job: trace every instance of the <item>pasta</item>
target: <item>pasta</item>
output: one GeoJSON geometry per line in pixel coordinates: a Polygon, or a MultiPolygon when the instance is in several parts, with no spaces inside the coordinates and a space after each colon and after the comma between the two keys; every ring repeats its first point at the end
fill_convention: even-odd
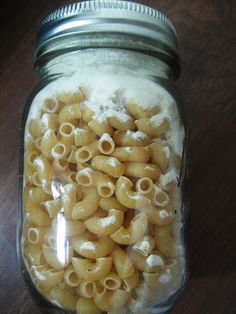
{"type": "Polygon", "coordinates": [[[133,264],[130,259],[128,254],[125,251],[118,247],[116,247],[112,253],[113,263],[118,274],[122,279],[130,276],[134,273],[135,269],[133,264]]]}
{"type": "Polygon", "coordinates": [[[110,272],[108,275],[100,280],[100,283],[105,289],[110,290],[116,290],[120,288],[121,284],[121,280],[117,274],[113,272],[110,272]]]}
{"type": "Polygon", "coordinates": [[[49,227],[51,222],[50,218],[49,217],[39,206],[36,205],[31,207],[27,214],[27,217],[28,221],[35,225],[35,226],[40,227],[49,227]]]}
{"type": "Polygon", "coordinates": [[[33,266],[42,266],[45,262],[42,253],[42,247],[41,243],[35,244],[31,244],[26,242],[25,249],[25,256],[28,262],[33,266]]]}
{"type": "Polygon", "coordinates": [[[59,129],[59,133],[61,136],[61,140],[62,144],[64,144],[66,148],[66,151],[67,153],[71,151],[71,148],[74,144],[74,134],[75,126],[71,123],[67,122],[65,122],[61,124],[59,129]]]}
{"type": "Polygon", "coordinates": [[[80,283],[81,280],[80,279],[74,270],[72,266],[70,266],[65,270],[64,275],[64,279],[67,285],[71,287],[77,287],[80,283]]]}
{"type": "Polygon", "coordinates": [[[51,153],[52,157],[56,160],[58,159],[62,159],[66,157],[67,153],[67,150],[65,144],[59,142],[55,144],[56,145],[52,147],[51,153]]]}
{"type": "Polygon", "coordinates": [[[106,276],[110,272],[112,264],[112,258],[110,257],[97,258],[94,262],[87,259],[78,258],[74,257],[72,260],[73,267],[75,270],[78,276],[86,280],[92,280],[90,281],[98,280],[106,276]]]}
{"type": "Polygon", "coordinates": [[[178,252],[177,249],[176,244],[175,246],[174,240],[171,234],[171,230],[170,226],[164,226],[155,229],[155,235],[156,245],[157,247],[163,255],[168,257],[172,257],[176,256],[178,252]]]}
{"type": "Polygon", "coordinates": [[[43,111],[47,113],[54,113],[58,112],[60,107],[59,102],[57,99],[53,98],[46,98],[43,103],[42,108],[43,111]]]}
{"type": "Polygon", "coordinates": [[[91,109],[87,107],[83,107],[82,110],[82,121],[87,122],[85,123],[89,123],[93,118],[94,113],[91,109]]]}
{"type": "Polygon", "coordinates": [[[65,172],[66,174],[69,167],[69,164],[67,160],[65,159],[54,159],[52,165],[54,171],[56,175],[59,175],[64,176],[65,172]]]}
{"type": "Polygon", "coordinates": [[[83,87],[79,87],[79,89],[72,92],[65,92],[59,93],[58,98],[58,100],[66,104],[78,104],[82,102],[85,98],[84,91],[85,91],[83,87]]]}
{"type": "Polygon", "coordinates": [[[95,295],[96,291],[96,282],[94,281],[82,279],[80,283],[78,288],[77,289],[77,293],[81,296],[87,298],[91,298],[95,295]]]}
{"type": "Polygon", "coordinates": [[[30,123],[29,124],[29,131],[31,135],[34,139],[39,138],[41,136],[41,132],[40,128],[39,123],[36,119],[31,119],[30,123]]]}
{"type": "Polygon", "coordinates": [[[135,125],[134,121],[129,115],[125,115],[125,120],[124,118],[124,114],[122,117],[123,119],[119,119],[119,117],[110,117],[108,120],[109,124],[114,128],[118,130],[125,131],[131,130],[135,129],[135,125]]]}
{"type": "Polygon", "coordinates": [[[155,106],[148,108],[143,108],[145,107],[141,104],[131,101],[127,103],[127,110],[128,112],[134,119],[149,118],[157,114],[160,110],[159,106],[155,106]]]}
{"type": "Polygon", "coordinates": [[[123,222],[124,218],[124,213],[121,211],[115,209],[111,209],[108,213],[108,216],[104,218],[97,217],[89,218],[89,219],[85,221],[85,225],[88,230],[93,233],[99,236],[106,236],[110,235],[120,228],[123,222]]]}
{"type": "Polygon", "coordinates": [[[47,228],[29,228],[27,234],[27,238],[29,243],[34,244],[40,243],[45,241],[47,238],[49,231],[49,229],[47,228]]]}
{"type": "Polygon", "coordinates": [[[62,203],[61,199],[55,199],[53,200],[49,200],[45,202],[44,203],[44,207],[45,207],[48,214],[50,218],[52,218],[57,217],[57,216],[60,211],[62,207],[62,203]]]}
{"type": "Polygon", "coordinates": [[[64,268],[68,266],[71,262],[72,257],[73,255],[73,251],[72,247],[64,247],[63,243],[58,243],[58,246],[60,246],[60,254],[56,253],[58,252],[45,244],[43,244],[42,251],[43,256],[47,263],[53,268],[59,270],[64,268]]]}
{"type": "Polygon", "coordinates": [[[155,247],[155,243],[154,238],[148,235],[146,236],[145,236],[140,240],[136,242],[133,246],[133,250],[137,252],[146,257],[149,255],[154,248],[155,247]]]}
{"type": "Polygon", "coordinates": [[[160,171],[158,167],[154,165],[146,163],[136,162],[129,162],[125,163],[125,169],[124,173],[126,176],[137,177],[148,177],[153,180],[155,181],[159,178],[160,174],[160,171]]]}
{"type": "Polygon", "coordinates": [[[173,221],[174,217],[174,213],[172,211],[164,210],[166,209],[158,210],[157,208],[153,207],[152,208],[146,209],[141,209],[142,212],[146,214],[148,221],[154,225],[161,226],[167,225],[171,223],[173,221]]]}
{"type": "Polygon", "coordinates": [[[119,202],[124,206],[130,208],[140,208],[148,206],[150,206],[150,200],[145,196],[132,190],[133,184],[127,177],[122,176],[118,179],[116,184],[115,189],[116,196],[119,202]]]}
{"type": "Polygon", "coordinates": [[[153,181],[148,177],[143,177],[139,179],[136,183],[136,191],[141,193],[144,194],[148,194],[152,192],[153,188],[154,184],[153,186],[153,181]]]}
{"type": "Polygon", "coordinates": [[[101,310],[109,312],[116,310],[118,310],[124,306],[128,300],[130,296],[130,292],[124,290],[118,289],[114,291],[112,291],[104,289],[102,293],[96,294],[95,298],[94,299],[95,303],[101,310]]]}
{"type": "Polygon", "coordinates": [[[81,164],[88,162],[92,157],[97,155],[98,154],[99,154],[98,146],[98,142],[95,140],[89,144],[78,149],[75,153],[75,160],[79,163],[83,163],[81,164]]]}
{"type": "Polygon", "coordinates": [[[98,194],[102,197],[110,197],[114,194],[115,187],[111,178],[101,172],[93,170],[92,168],[86,167],[79,171],[76,176],[76,180],[80,185],[85,186],[92,186],[97,187],[98,194]]]}
{"type": "Polygon", "coordinates": [[[84,187],[83,190],[83,198],[80,202],[76,203],[72,209],[72,219],[77,220],[84,220],[91,216],[97,209],[99,204],[100,197],[97,191],[94,187],[84,187]]]}
{"type": "Polygon", "coordinates": [[[122,287],[127,291],[131,291],[138,286],[140,280],[140,276],[138,271],[136,270],[133,274],[127,277],[122,279],[122,287]]]}
{"type": "Polygon", "coordinates": [[[53,176],[53,172],[52,167],[50,163],[45,157],[41,156],[34,158],[33,164],[36,172],[37,172],[39,179],[42,184],[50,183],[52,180],[53,176]]]}
{"type": "Polygon", "coordinates": [[[92,299],[89,299],[81,297],[78,301],[76,306],[77,314],[101,314],[102,312],[103,311],[98,308],[97,307],[92,299]]]}
{"type": "Polygon", "coordinates": [[[64,275],[64,271],[63,270],[57,271],[53,271],[53,269],[50,269],[48,268],[44,265],[40,266],[33,266],[31,272],[31,274],[34,278],[37,283],[38,286],[42,289],[48,289],[57,286],[62,280],[64,275]]]}
{"type": "Polygon", "coordinates": [[[140,240],[144,235],[146,231],[148,224],[147,218],[145,214],[141,212],[141,214],[136,215],[131,221],[130,225],[126,228],[122,226],[116,232],[111,235],[111,238],[116,242],[123,245],[130,245],[140,240]]]}
{"type": "Polygon", "coordinates": [[[101,136],[106,133],[110,135],[114,134],[113,133],[113,128],[106,122],[99,122],[95,120],[91,120],[88,124],[91,130],[99,136],[101,136]]]}
{"type": "Polygon", "coordinates": [[[167,193],[165,192],[157,186],[154,186],[154,190],[153,197],[152,199],[154,204],[159,207],[166,207],[169,203],[170,199],[167,193]]]}
{"type": "MultiPolygon", "coordinates": [[[[76,236],[81,234],[84,233],[85,229],[85,227],[83,223],[79,221],[67,220],[65,220],[64,227],[65,231],[65,236],[67,237],[76,236]]],[[[58,229],[59,229],[60,225],[60,220],[58,219],[54,219],[52,223],[52,231],[55,230],[55,234],[58,229]]]]}
{"type": "Polygon", "coordinates": [[[163,257],[160,253],[160,252],[155,250],[150,253],[147,257],[140,254],[132,250],[130,253],[130,258],[134,263],[136,268],[141,271],[150,273],[154,273],[159,271],[165,264],[164,258],[163,257]]]}
{"type": "Polygon", "coordinates": [[[41,132],[44,133],[48,130],[51,129],[49,130],[55,131],[57,129],[58,123],[57,118],[57,114],[53,113],[44,113],[41,120],[39,125],[40,129],[41,132]]]}
{"type": "Polygon", "coordinates": [[[95,240],[83,238],[85,239],[80,239],[73,244],[74,250],[80,255],[86,258],[94,259],[107,256],[108,255],[113,251],[115,243],[114,242],[110,237],[106,236],[107,237],[102,237],[95,240]]]}
{"type": "Polygon", "coordinates": [[[44,157],[48,159],[52,159],[52,157],[51,153],[52,149],[57,143],[57,139],[54,131],[50,129],[48,129],[44,134],[41,140],[40,148],[42,153],[44,157]]]}
{"type": "Polygon", "coordinates": [[[58,121],[60,125],[66,122],[72,122],[81,117],[81,113],[80,106],[79,104],[70,104],[72,105],[67,105],[63,107],[59,113],[58,117],[58,121]]]}
{"type": "Polygon", "coordinates": [[[127,208],[120,203],[117,199],[118,198],[112,197],[108,197],[106,198],[101,198],[99,204],[100,207],[105,211],[109,211],[111,209],[116,209],[125,212],[129,209],[127,208]]]}
{"type": "Polygon", "coordinates": [[[109,95],[107,103],[92,102],[93,88],[80,86],[73,90],[60,90],[52,96],[48,94],[41,103],[38,118],[30,117],[26,125],[26,132],[24,166],[24,221],[22,245],[25,263],[34,284],[47,300],[67,311],[75,311],[79,314],[95,314],[104,313],[117,314],[126,313],[128,309],[136,313],[145,313],[147,307],[158,304],[170,296],[181,284],[184,266],[180,263],[183,253],[180,243],[180,228],[176,214],[181,212],[181,194],[178,188],[176,179],[181,163],[181,155],[177,153],[173,145],[171,132],[173,125],[169,115],[165,115],[161,98],[152,103],[145,103],[142,98],[123,97],[123,91],[119,89],[109,95]]]}
{"type": "Polygon", "coordinates": [[[151,143],[151,139],[144,133],[139,131],[140,132],[122,131],[116,131],[113,137],[115,143],[119,146],[138,146],[138,147],[147,145],[151,143]]]}
{"type": "Polygon", "coordinates": [[[54,301],[54,303],[58,305],[63,308],[67,308],[68,310],[75,311],[76,309],[77,298],[75,294],[71,291],[70,287],[60,285],[53,287],[53,288],[46,292],[46,297],[54,301]]]}
{"type": "Polygon", "coordinates": [[[91,162],[92,167],[98,170],[102,171],[111,176],[115,178],[119,178],[124,172],[125,167],[124,166],[119,160],[114,157],[103,156],[99,155],[99,156],[94,157],[91,162]]]}
{"type": "Polygon", "coordinates": [[[101,137],[98,142],[98,148],[100,152],[101,153],[106,155],[110,155],[114,150],[115,149],[115,145],[113,140],[109,134],[105,133],[104,133],[101,137]]]}
{"type": "Polygon", "coordinates": [[[39,187],[31,187],[28,192],[29,196],[34,203],[41,203],[46,201],[50,199],[50,196],[39,187]]]}
{"type": "Polygon", "coordinates": [[[96,136],[96,135],[90,128],[86,127],[84,128],[76,128],[74,131],[74,139],[76,147],[85,146],[89,144],[95,140],[96,136]]]}
{"type": "Polygon", "coordinates": [[[114,157],[115,157],[122,162],[134,161],[135,162],[148,162],[150,155],[148,150],[144,147],[139,147],[131,146],[129,147],[117,147],[111,155],[114,157]]]}
{"type": "Polygon", "coordinates": [[[142,118],[138,120],[135,121],[135,123],[138,129],[143,132],[151,136],[159,136],[166,132],[168,132],[167,131],[169,127],[169,121],[168,119],[164,119],[163,121],[159,123],[155,123],[155,119],[153,122],[153,120],[154,117],[150,119],[148,118],[142,118]]]}
{"type": "Polygon", "coordinates": [[[169,154],[169,148],[164,146],[159,140],[157,140],[148,146],[148,150],[149,150],[152,163],[156,164],[161,170],[163,174],[164,173],[165,173],[168,166],[169,160],[168,156],[169,154]]]}

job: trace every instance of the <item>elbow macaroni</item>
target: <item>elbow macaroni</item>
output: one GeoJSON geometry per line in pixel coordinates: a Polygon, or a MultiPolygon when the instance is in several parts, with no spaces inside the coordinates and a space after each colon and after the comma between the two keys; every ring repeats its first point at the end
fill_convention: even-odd
{"type": "Polygon", "coordinates": [[[169,125],[169,121],[168,119],[164,119],[164,121],[159,124],[159,123],[157,124],[153,122],[152,123],[152,119],[146,118],[142,118],[140,119],[135,121],[135,123],[138,129],[139,130],[149,135],[150,136],[159,136],[168,131],[169,125]]]}
{"type": "Polygon", "coordinates": [[[110,272],[112,264],[112,258],[110,257],[97,258],[94,262],[87,259],[77,258],[73,257],[75,258],[72,258],[72,263],[75,270],[78,276],[86,280],[90,280],[92,281],[99,280],[104,277],[110,272]]]}
{"type": "Polygon", "coordinates": [[[137,313],[144,311],[145,306],[154,305],[165,296],[169,296],[174,288],[180,285],[181,268],[176,266],[181,251],[178,246],[177,237],[173,231],[177,206],[178,192],[173,169],[178,167],[174,161],[181,158],[173,153],[168,140],[168,132],[172,126],[169,118],[161,115],[159,105],[146,106],[136,101],[127,99],[125,110],[120,116],[112,115],[105,119],[97,119],[95,110],[87,106],[88,94],[82,86],[74,92],[61,92],[55,97],[47,97],[42,103],[40,119],[31,119],[27,125],[29,136],[25,144],[24,185],[24,204],[25,222],[23,245],[26,264],[33,281],[41,293],[50,301],[67,310],[75,311],[79,314],[126,313],[127,308],[133,309],[137,313]],[[174,184],[174,188],[168,187],[174,184]]]}
{"type": "Polygon", "coordinates": [[[130,225],[126,228],[122,226],[122,227],[117,230],[116,232],[111,235],[111,238],[116,242],[122,245],[130,245],[140,240],[144,235],[146,231],[148,225],[148,221],[146,215],[143,213],[136,215],[131,221],[130,225]]]}
{"type": "Polygon", "coordinates": [[[88,230],[93,233],[99,236],[108,236],[110,235],[120,228],[123,222],[124,218],[124,213],[121,211],[115,209],[111,209],[108,213],[108,216],[104,218],[97,217],[89,218],[89,219],[85,221],[85,225],[88,230]]]}
{"type": "Polygon", "coordinates": [[[94,187],[90,187],[86,188],[84,186],[83,191],[83,199],[79,202],[75,204],[72,210],[72,219],[77,220],[84,220],[91,216],[97,210],[99,203],[100,198],[99,195],[97,191],[94,187]]]}
{"type": "Polygon", "coordinates": [[[101,237],[95,240],[86,239],[80,239],[73,244],[74,250],[80,255],[86,258],[93,259],[104,257],[110,254],[113,250],[115,243],[110,237],[106,236],[105,237],[101,237]]]}

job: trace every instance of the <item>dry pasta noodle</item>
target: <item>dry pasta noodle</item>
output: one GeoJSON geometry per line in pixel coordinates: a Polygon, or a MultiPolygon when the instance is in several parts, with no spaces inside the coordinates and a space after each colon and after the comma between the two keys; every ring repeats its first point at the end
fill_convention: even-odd
{"type": "MultiPolygon", "coordinates": [[[[129,97],[123,99],[122,90],[111,91],[108,86],[102,88],[108,99],[119,101],[120,111],[117,106],[100,108],[99,95],[95,94],[93,86],[86,87],[82,85],[72,90],[58,89],[57,94],[46,96],[42,102],[38,118],[29,116],[26,128],[27,139],[25,143],[24,204],[25,222],[24,226],[23,249],[28,270],[37,289],[50,301],[55,303],[64,309],[88,314],[113,313],[126,313],[128,307],[138,313],[158,301],[158,290],[163,294],[159,297],[169,297],[173,287],[180,286],[183,267],[179,261],[181,243],[178,237],[180,228],[175,220],[174,207],[180,197],[176,182],[177,170],[174,161],[182,156],[176,152],[171,141],[172,122],[159,101],[157,105],[150,104],[129,97]],[[97,105],[90,101],[91,96],[97,105]]],[[[158,92],[169,99],[159,86],[158,92]]]]}

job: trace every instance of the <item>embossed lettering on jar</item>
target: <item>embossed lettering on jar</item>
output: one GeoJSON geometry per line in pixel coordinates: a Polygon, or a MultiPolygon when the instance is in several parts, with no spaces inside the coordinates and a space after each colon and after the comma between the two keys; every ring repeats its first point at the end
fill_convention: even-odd
{"type": "Polygon", "coordinates": [[[178,77],[180,69],[175,28],[165,15],[149,7],[125,1],[100,1],[83,2],[63,7],[51,13],[43,20],[39,31],[35,56],[35,69],[39,83],[28,100],[23,122],[21,168],[18,232],[18,256],[23,275],[33,297],[42,310],[49,313],[151,313],[164,313],[171,308],[185,285],[187,275],[184,238],[184,230],[187,205],[185,197],[186,163],[186,130],[183,110],[174,83],[178,77]]]}

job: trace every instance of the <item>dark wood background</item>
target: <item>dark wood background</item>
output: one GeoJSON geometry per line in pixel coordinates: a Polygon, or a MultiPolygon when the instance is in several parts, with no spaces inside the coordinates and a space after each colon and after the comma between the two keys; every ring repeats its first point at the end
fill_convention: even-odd
{"type": "MultiPolygon", "coordinates": [[[[149,0],[141,2],[162,10],[172,19],[177,28],[182,59],[182,75],[177,84],[184,97],[191,128],[191,211],[188,228],[190,278],[186,289],[171,312],[173,314],[236,314],[236,261],[235,257],[236,201],[236,97],[235,89],[236,73],[236,31],[236,1],[232,0],[149,0]]],[[[36,83],[33,72],[33,58],[37,28],[41,19],[51,10],[70,1],[54,0],[24,0],[6,2],[0,13],[0,107],[0,174],[1,178],[0,195],[0,314],[36,314],[40,312],[33,303],[26,289],[17,265],[16,252],[16,220],[19,131],[22,112],[28,95],[36,83]]]]}

